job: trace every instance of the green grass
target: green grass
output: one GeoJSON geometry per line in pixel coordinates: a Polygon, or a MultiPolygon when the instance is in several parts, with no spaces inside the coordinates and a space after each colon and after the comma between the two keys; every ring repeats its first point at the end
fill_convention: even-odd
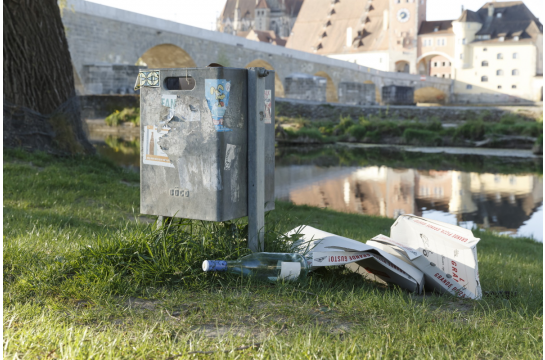
{"type": "MultiPolygon", "coordinates": [[[[96,359],[269,358],[277,359],[344,358],[530,359],[542,357],[543,290],[542,273],[542,245],[530,239],[512,239],[486,232],[476,233],[481,239],[478,248],[480,276],[484,291],[508,290],[517,293],[509,299],[486,297],[480,302],[430,294],[416,296],[396,288],[368,282],[339,268],[321,269],[301,283],[268,284],[249,281],[225,274],[212,274],[200,272],[200,262],[206,258],[236,258],[249,252],[245,247],[245,220],[221,223],[177,220],[159,231],[153,224],[140,223],[138,174],[126,171],[99,157],[60,158],[40,153],[4,150],[4,206],[3,277],[4,359],[96,359]],[[211,354],[189,354],[193,351],[215,351],[211,354]]],[[[285,251],[287,241],[278,235],[300,224],[306,224],[341,235],[364,241],[379,233],[388,235],[393,219],[349,214],[279,202],[267,218],[267,250],[285,251]]]]}

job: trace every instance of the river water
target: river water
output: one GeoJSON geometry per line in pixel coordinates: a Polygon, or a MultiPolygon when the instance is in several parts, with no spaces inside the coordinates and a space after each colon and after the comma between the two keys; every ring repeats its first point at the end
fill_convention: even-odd
{"type": "MultiPolygon", "coordinates": [[[[468,149],[423,148],[396,148],[380,146],[336,145],[310,148],[278,147],[276,153],[275,190],[277,199],[345,212],[384,216],[394,218],[402,214],[413,214],[469,228],[476,227],[488,229],[515,237],[527,236],[543,242],[543,176],[542,159],[523,151],[497,150],[472,151],[468,149]]],[[[123,138],[114,136],[107,137],[99,133],[91,133],[90,138],[99,152],[125,167],[139,170],[139,140],[137,136],[123,138]]]]}

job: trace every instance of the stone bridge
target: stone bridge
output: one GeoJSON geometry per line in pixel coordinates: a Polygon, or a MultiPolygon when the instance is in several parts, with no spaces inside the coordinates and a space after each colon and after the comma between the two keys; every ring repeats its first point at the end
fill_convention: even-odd
{"type": "Polygon", "coordinates": [[[159,68],[168,67],[204,67],[214,62],[227,66],[244,68],[258,66],[276,70],[276,97],[283,97],[346,103],[366,103],[361,99],[355,99],[350,94],[373,91],[372,102],[380,102],[383,86],[395,85],[415,88],[415,98],[422,93],[428,94],[442,102],[448,102],[452,94],[452,80],[433,77],[381,71],[363,66],[322,56],[255,41],[223,33],[207,30],[81,0],[69,0],[63,12],[63,19],[75,72],[77,90],[85,94],[130,93],[139,67],[159,68]],[[313,91],[312,86],[318,88],[323,85],[323,99],[318,96],[319,91],[313,91]],[[307,83],[308,90],[302,93],[300,87],[307,83]]]}

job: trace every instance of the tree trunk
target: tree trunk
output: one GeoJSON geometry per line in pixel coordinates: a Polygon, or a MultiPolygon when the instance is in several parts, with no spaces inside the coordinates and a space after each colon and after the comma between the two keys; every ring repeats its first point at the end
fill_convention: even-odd
{"type": "Polygon", "coordinates": [[[93,153],[94,149],[88,141],[84,132],[80,114],[80,110],[75,91],[72,65],[57,0],[3,0],[3,47],[4,61],[3,65],[4,105],[4,146],[44,150],[54,150],[72,153],[93,153]]]}

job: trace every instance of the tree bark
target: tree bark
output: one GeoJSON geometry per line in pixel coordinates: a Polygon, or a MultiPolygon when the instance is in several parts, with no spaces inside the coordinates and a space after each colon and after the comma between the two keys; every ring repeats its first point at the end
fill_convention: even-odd
{"type": "Polygon", "coordinates": [[[3,45],[4,61],[3,65],[4,105],[4,147],[22,146],[27,148],[43,150],[57,150],[73,153],[93,153],[94,149],[87,139],[82,124],[79,105],[76,97],[71,59],[57,0],[3,0],[3,45]]]}

